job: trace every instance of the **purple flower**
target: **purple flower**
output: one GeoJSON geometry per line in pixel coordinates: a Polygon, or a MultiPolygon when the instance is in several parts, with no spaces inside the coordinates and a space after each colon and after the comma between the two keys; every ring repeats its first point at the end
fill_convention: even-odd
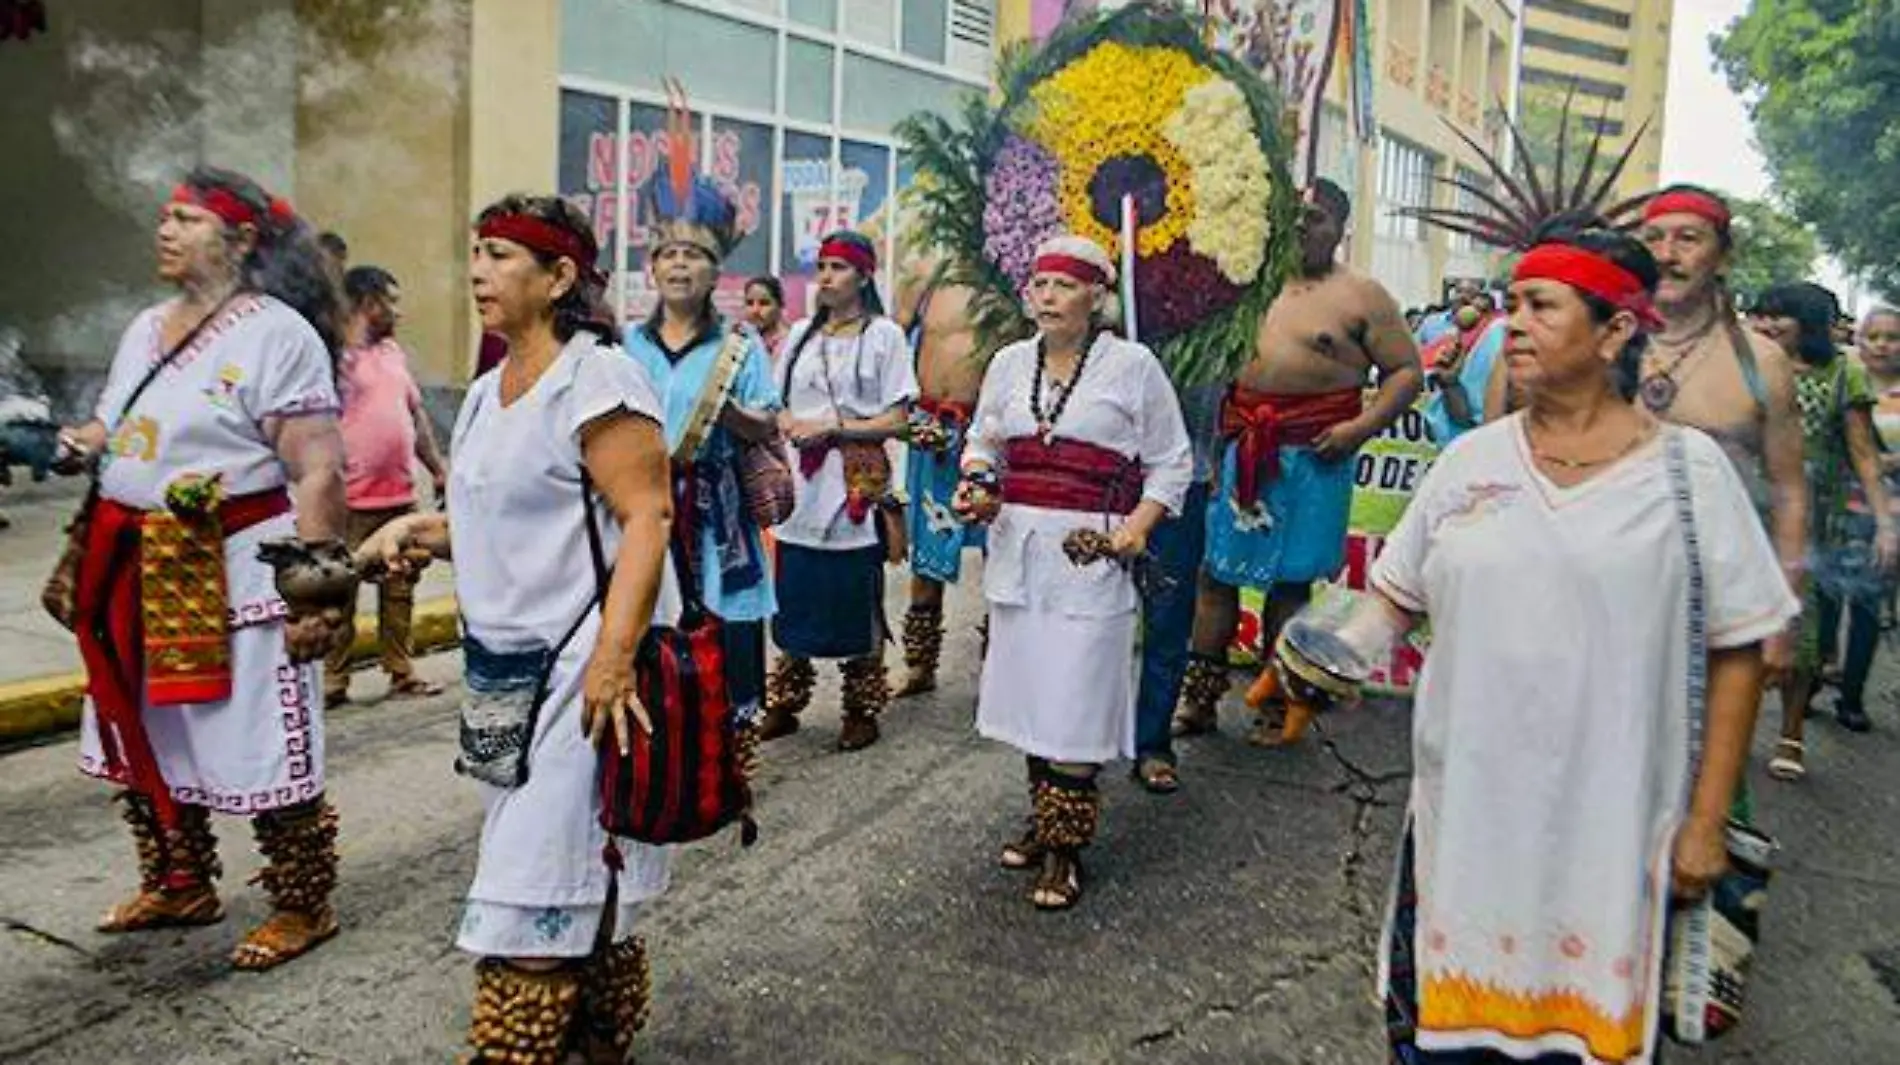
{"type": "Polygon", "coordinates": [[[1057,195],[1057,166],[1053,157],[1038,144],[1012,133],[999,151],[985,180],[984,253],[1019,287],[1026,285],[1032,269],[1035,250],[1041,241],[1060,230],[1060,211],[1057,195]]]}

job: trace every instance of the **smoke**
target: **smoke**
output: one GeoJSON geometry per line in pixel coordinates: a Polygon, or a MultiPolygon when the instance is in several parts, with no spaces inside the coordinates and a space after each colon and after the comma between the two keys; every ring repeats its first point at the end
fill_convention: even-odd
{"type": "Polygon", "coordinates": [[[277,0],[206,0],[201,28],[187,24],[158,31],[124,29],[117,19],[74,24],[64,56],[68,85],[48,117],[57,149],[75,164],[84,193],[120,220],[103,233],[94,222],[71,222],[63,239],[95,249],[90,272],[75,279],[58,306],[20,306],[36,352],[47,352],[54,393],[68,392],[67,382],[52,380],[88,364],[97,369],[137,310],[162,295],[152,282],[149,232],[159,206],[186,171],[201,162],[245,172],[296,204],[319,229],[336,227],[323,213],[346,204],[420,202],[446,193],[443,176],[453,169],[453,129],[463,78],[467,17],[464,0],[333,0],[322,4],[277,0]]]}
{"type": "Polygon", "coordinates": [[[55,138],[62,151],[82,164],[88,188],[99,200],[145,220],[183,171],[199,160],[247,171],[280,191],[287,182],[334,187],[337,182],[401,186],[430,164],[376,131],[414,128],[451,117],[461,87],[460,49],[446,43],[466,38],[465,14],[456,0],[342,0],[305,8],[312,16],[301,21],[285,4],[199,34],[172,30],[131,42],[82,29],[68,53],[72,84],[84,88],[51,115],[55,138]]]}
{"type": "Polygon", "coordinates": [[[57,144],[64,153],[81,163],[87,189],[103,203],[149,219],[166,182],[177,180],[181,161],[196,158],[202,134],[196,119],[203,101],[184,73],[195,64],[195,38],[176,33],[162,34],[145,42],[127,43],[104,39],[84,30],[68,54],[73,84],[88,86],[83,96],[60,107],[50,117],[57,144]]]}

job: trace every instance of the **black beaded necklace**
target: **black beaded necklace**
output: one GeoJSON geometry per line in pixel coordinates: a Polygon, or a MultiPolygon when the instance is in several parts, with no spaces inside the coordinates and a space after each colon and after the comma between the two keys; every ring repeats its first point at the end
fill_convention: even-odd
{"type": "Polygon", "coordinates": [[[1046,446],[1052,441],[1054,429],[1074,392],[1087,365],[1095,337],[1091,334],[1081,351],[1073,373],[1066,386],[1061,387],[1050,410],[1045,414],[1042,406],[1043,384],[1045,378],[1047,351],[1045,338],[1037,337],[1037,354],[1031,386],[1030,399],[1031,412],[1037,424],[1038,435],[1046,446]]]}

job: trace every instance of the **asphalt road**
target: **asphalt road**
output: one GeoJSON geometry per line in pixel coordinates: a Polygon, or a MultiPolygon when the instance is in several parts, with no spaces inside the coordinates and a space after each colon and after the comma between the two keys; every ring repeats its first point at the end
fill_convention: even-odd
{"type": "MultiPolygon", "coordinates": [[[[1031,911],[1022,879],[994,867],[995,848],[1017,829],[1024,799],[1019,759],[970,731],[976,665],[971,595],[956,597],[943,692],[900,704],[886,717],[885,741],[858,755],[835,754],[836,670],[827,670],[805,732],[767,747],[760,845],[742,852],[731,838],[692,847],[676,866],[673,890],[641,917],[657,965],[655,1017],[638,1045],[642,1063],[1219,1063],[1376,1065],[1383,1057],[1371,962],[1407,784],[1404,707],[1377,704],[1326,719],[1326,741],[1272,754],[1241,745],[1242,711],[1232,705],[1225,734],[1185,746],[1186,790],[1170,799],[1146,797],[1117,772],[1108,785],[1105,832],[1091,853],[1089,894],[1077,911],[1053,916],[1031,911]]],[[[134,884],[131,846],[102,787],[77,775],[71,741],[0,755],[0,1062],[59,1063],[449,1062],[461,1043],[471,985],[470,963],[450,946],[460,897],[472,868],[480,814],[470,789],[451,773],[454,695],[430,701],[353,707],[331,718],[330,790],[343,815],[342,936],[302,961],[262,976],[232,972],[225,959],[240,933],[263,915],[246,825],[221,819],[229,919],[212,929],[111,938],[92,932],[93,919],[134,884]]],[[[1766,823],[1785,843],[1751,1017],[1728,1045],[1671,1061],[1844,1065],[1900,1062],[1900,721],[1891,666],[1882,665],[1876,734],[1853,738],[1824,720],[1814,726],[1811,779],[1796,789],[1757,780],[1766,823]]],[[[428,675],[452,680],[455,658],[425,662],[428,675]]]]}

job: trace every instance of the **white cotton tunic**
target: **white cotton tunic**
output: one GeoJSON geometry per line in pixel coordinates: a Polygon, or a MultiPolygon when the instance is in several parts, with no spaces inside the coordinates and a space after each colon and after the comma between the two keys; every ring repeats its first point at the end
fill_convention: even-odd
{"type": "MultiPolygon", "coordinates": [[[[1076,567],[1061,549],[1064,538],[1077,527],[1110,531],[1124,523],[1124,516],[1038,507],[1005,503],[990,529],[983,587],[990,606],[990,635],[980,688],[977,727],[980,734],[1009,744],[1030,755],[1055,761],[1097,763],[1134,755],[1134,644],[1140,599],[1129,571],[1109,561],[1076,567]]],[[[1192,450],[1174,390],[1160,364],[1147,348],[1103,333],[1095,341],[1053,432],[1056,438],[1087,442],[1141,462],[1143,497],[1178,515],[1192,477],[1192,450]]],[[[1036,339],[1002,348],[986,372],[962,463],[1000,466],[1008,440],[1038,431],[1029,400],[1038,352],[1036,339]]],[[[1059,393],[1045,382],[1043,411],[1053,410],[1059,393]]]]}
{"type": "MultiPolygon", "coordinates": [[[[146,390],[123,423],[118,416],[131,392],[162,355],[160,329],[169,304],[149,308],[133,320],[120,342],[95,413],[111,434],[101,473],[102,497],[143,511],[161,507],[166,487],[183,474],[221,475],[227,498],[286,487],[286,473],[261,425],[266,418],[335,413],[339,408],[329,352],[315,330],[290,307],[268,296],[241,294],[223,308],[146,390]]],[[[308,802],[324,791],[323,714],[312,694],[320,689],[319,664],[291,664],[284,648],[285,605],[276,594],[272,570],[256,558],[261,541],[295,535],[294,517],[287,513],[234,534],[225,542],[234,694],[224,702],[143,708],[144,723],[158,767],[175,801],[244,816],[308,802]]],[[[90,775],[125,783],[124,775],[107,764],[96,710],[88,698],[82,717],[80,768],[90,775]]]]}
{"type": "MultiPolygon", "coordinates": [[[[1592,1063],[1652,1061],[1671,843],[1687,807],[1687,560],[1660,438],[1577,486],[1558,488],[1535,468],[1518,414],[1463,435],[1440,455],[1371,571],[1372,585],[1403,607],[1429,616],[1434,636],[1415,699],[1410,807],[1415,851],[1419,1047],[1437,1051],[1484,1048],[1521,1056],[1562,1051],[1592,1063]]],[[[1683,436],[1705,579],[1708,640],[1715,649],[1748,646],[1780,631],[1799,610],[1734,467],[1713,440],[1696,430],[1665,427],[1683,436]]],[[[1388,991],[1387,952],[1382,951],[1381,992],[1388,991]]]]}
{"type": "MultiPolygon", "coordinates": [[[[590,614],[557,659],[531,743],[528,781],[514,790],[476,782],[486,806],[478,863],[457,943],[464,951],[493,956],[581,956],[591,949],[609,884],[601,850],[607,839],[597,820],[596,749],[582,731],[582,673],[599,631],[595,572],[584,526],[580,432],[592,420],[621,409],[660,423],[662,407],[650,379],[634,359],[579,332],[528,391],[504,408],[499,397],[499,368],[473,382],[454,427],[448,504],[456,591],[466,632],[491,650],[517,651],[554,646],[582,612],[590,614]]],[[[616,939],[629,935],[633,905],[664,892],[669,878],[669,851],[621,839],[625,868],[619,879],[616,939]]],[[[608,506],[597,498],[595,508],[610,563],[621,535],[608,506]]]]}
{"type": "MultiPolygon", "coordinates": [[[[874,418],[918,397],[918,389],[906,339],[901,329],[889,318],[878,316],[856,335],[827,336],[820,331],[793,361],[791,354],[811,327],[810,319],[796,323],[786,338],[779,370],[784,410],[799,420],[862,419],[874,418]]],[[[846,513],[847,494],[842,455],[833,449],[812,479],[805,478],[795,448],[791,453],[795,492],[795,510],[775,531],[777,541],[810,548],[839,551],[874,546],[878,541],[875,511],[856,523],[846,513]]]]}

